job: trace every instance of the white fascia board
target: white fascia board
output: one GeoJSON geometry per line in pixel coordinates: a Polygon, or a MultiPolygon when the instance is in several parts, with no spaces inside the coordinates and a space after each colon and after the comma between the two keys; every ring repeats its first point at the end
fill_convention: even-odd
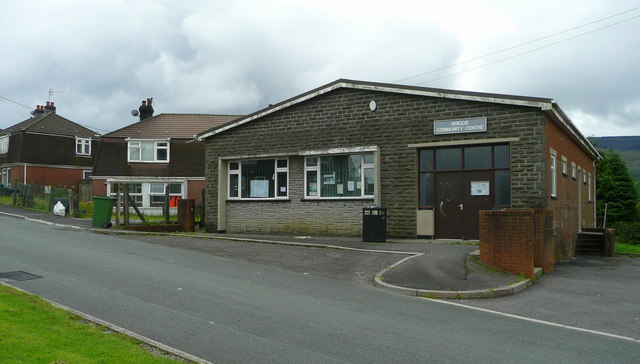
{"type": "Polygon", "coordinates": [[[555,101],[554,106],[550,111],[561,124],[570,132],[573,137],[577,141],[582,145],[583,149],[591,153],[593,157],[597,160],[602,160],[602,157],[594,146],[590,142],[578,129],[564,112],[558,105],[555,101]]]}
{"type": "Polygon", "coordinates": [[[356,147],[334,148],[321,150],[303,151],[297,153],[301,156],[319,155],[338,154],[363,153],[361,152],[374,152],[380,149],[376,146],[365,146],[361,147],[356,147]]]}
{"type": "Polygon", "coordinates": [[[193,180],[197,179],[204,180],[204,177],[179,177],[181,178],[173,177],[148,177],[138,176],[134,177],[120,176],[93,176],[92,175],[93,179],[105,180],[110,183],[121,183],[132,182],[141,183],[145,182],[154,183],[160,182],[169,183],[183,183],[189,180],[193,180]]]}

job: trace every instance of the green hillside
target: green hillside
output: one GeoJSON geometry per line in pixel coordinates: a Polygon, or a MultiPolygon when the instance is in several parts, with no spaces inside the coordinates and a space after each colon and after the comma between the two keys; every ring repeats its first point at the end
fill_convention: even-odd
{"type": "Polygon", "coordinates": [[[620,155],[623,161],[625,161],[632,176],[636,181],[640,183],[640,136],[623,136],[621,137],[590,137],[588,138],[595,147],[599,149],[611,149],[620,155]]]}

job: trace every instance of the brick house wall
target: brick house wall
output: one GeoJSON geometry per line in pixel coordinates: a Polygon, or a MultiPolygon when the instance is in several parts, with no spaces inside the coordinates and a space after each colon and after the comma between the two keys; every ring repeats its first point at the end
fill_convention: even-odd
{"type": "Polygon", "coordinates": [[[594,227],[595,199],[595,172],[592,159],[571,140],[569,136],[554,123],[548,120],[545,125],[545,134],[546,144],[545,153],[547,174],[549,175],[545,188],[548,206],[556,217],[553,231],[556,249],[555,254],[556,260],[562,260],[570,258],[574,255],[577,238],[576,232],[585,227],[594,227]],[[552,149],[556,152],[557,168],[557,196],[552,198],[550,189],[551,185],[550,177],[551,171],[550,161],[552,149]],[[563,175],[562,168],[563,157],[567,162],[567,173],[563,175]],[[576,178],[572,178],[572,163],[576,164],[576,178]],[[587,175],[587,184],[583,184],[583,175],[587,175]],[[591,201],[589,201],[589,188],[591,188],[591,201]],[[592,178],[589,186],[589,174],[592,178]]]}
{"type": "Polygon", "coordinates": [[[289,201],[227,201],[226,218],[228,232],[284,232],[291,233],[360,235],[362,207],[370,205],[373,200],[337,201],[300,201],[303,194],[301,151],[323,150],[333,148],[376,146],[380,152],[380,159],[381,191],[379,205],[388,208],[388,235],[398,237],[416,237],[416,212],[418,201],[418,152],[408,144],[499,138],[519,138],[510,142],[511,162],[511,207],[546,208],[547,200],[545,193],[545,116],[539,108],[357,89],[340,88],[225,131],[206,140],[207,216],[207,231],[216,231],[218,224],[217,208],[218,198],[218,159],[229,156],[289,156],[289,201]],[[487,117],[487,132],[467,134],[433,135],[433,120],[465,118],[487,117]],[[374,112],[370,111],[369,102],[375,100],[379,108],[374,112]]]}
{"type": "MultiPolygon", "coordinates": [[[[27,174],[26,183],[28,184],[49,185],[61,188],[78,188],[78,182],[83,179],[83,170],[76,168],[70,168],[50,166],[38,166],[28,165],[26,169],[27,174]]],[[[12,182],[24,183],[24,166],[18,165],[11,167],[12,178],[12,182]]]]}

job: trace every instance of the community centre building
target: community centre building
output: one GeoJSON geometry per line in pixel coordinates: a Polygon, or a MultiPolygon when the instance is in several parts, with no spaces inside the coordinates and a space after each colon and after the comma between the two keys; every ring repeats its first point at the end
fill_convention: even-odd
{"type": "Polygon", "coordinates": [[[387,234],[392,237],[454,239],[479,239],[479,211],[528,208],[552,210],[556,257],[573,256],[577,232],[595,224],[595,162],[601,157],[553,99],[460,91],[340,79],[199,134],[197,139],[206,141],[206,212],[207,230],[212,232],[341,235],[359,236],[362,232],[363,209],[374,205],[387,208],[387,234]]]}

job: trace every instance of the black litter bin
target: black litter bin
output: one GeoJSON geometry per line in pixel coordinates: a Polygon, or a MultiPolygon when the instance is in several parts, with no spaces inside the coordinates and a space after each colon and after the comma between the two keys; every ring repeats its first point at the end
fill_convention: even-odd
{"type": "Polygon", "coordinates": [[[363,221],[362,238],[364,242],[386,242],[386,231],[387,209],[385,208],[371,206],[373,207],[363,208],[363,221]]]}

